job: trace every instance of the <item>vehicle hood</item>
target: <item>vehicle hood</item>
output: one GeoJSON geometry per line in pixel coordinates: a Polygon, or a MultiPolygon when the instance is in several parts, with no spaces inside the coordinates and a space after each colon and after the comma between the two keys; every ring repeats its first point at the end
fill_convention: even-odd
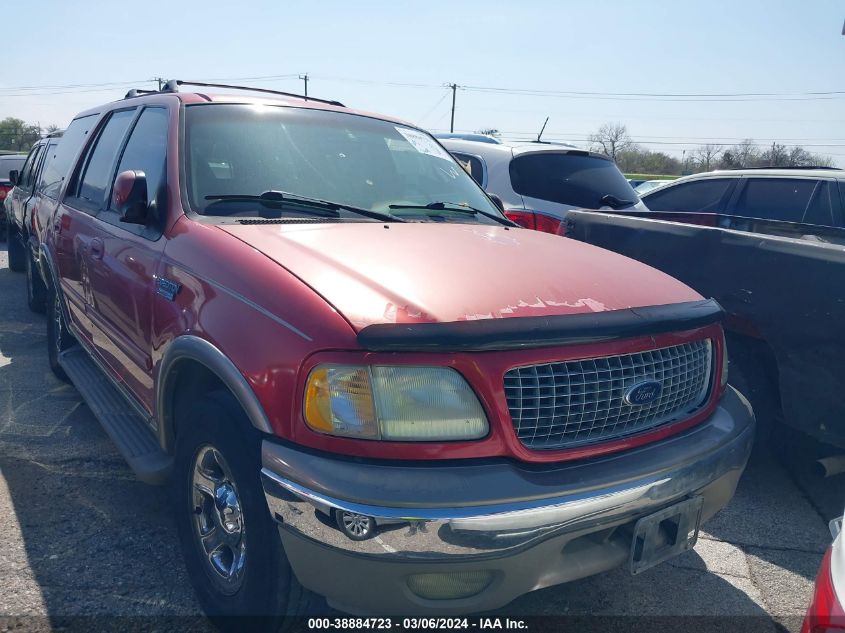
{"type": "Polygon", "coordinates": [[[418,323],[587,313],[700,300],[701,296],[674,278],[627,257],[574,240],[531,230],[499,226],[464,224],[358,222],[285,225],[220,225],[220,228],[267,255],[309,285],[358,329],[377,323],[418,323]]]}

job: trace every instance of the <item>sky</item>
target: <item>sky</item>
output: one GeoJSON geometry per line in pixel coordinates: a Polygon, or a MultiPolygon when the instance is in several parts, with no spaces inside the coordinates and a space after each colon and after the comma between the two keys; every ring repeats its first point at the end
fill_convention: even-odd
{"type": "Polygon", "coordinates": [[[548,115],[545,139],[586,144],[587,136],[605,122],[623,122],[636,143],[680,157],[705,142],[727,145],[749,137],[767,146],[775,141],[831,156],[845,167],[845,35],[845,4],[840,0],[578,1],[405,1],[333,0],[289,1],[147,0],[137,4],[86,0],[30,0],[16,3],[2,35],[3,70],[0,74],[0,117],[13,116],[42,125],[66,125],[78,111],[122,97],[129,87],[153,87],[152,77],[226,81],[301,93],[300,75],[308,73],[310,95],[340,100],[351,107],[394,115],[434,131],[449,131],[452,90],[443,86],[456,83],[455,131],[496,128],[507,138],[534,137],[548,115]],[[764,94],[771,96],[710,96],[764,94]]]}

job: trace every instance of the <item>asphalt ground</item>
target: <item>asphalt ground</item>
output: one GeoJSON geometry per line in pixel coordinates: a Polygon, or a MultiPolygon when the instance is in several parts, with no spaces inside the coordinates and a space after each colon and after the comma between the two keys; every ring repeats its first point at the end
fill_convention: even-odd
{"type": "MultiPolygon", "coordinates": [[[[0,571],[0,630],[64,630],[71,623],[88,622],[87,629],[120,630],[138,622],[159,623],[154,630],[212,629],[201,616],[184,568],[166,490],[138,482],[73,387],[54,379],[47,364],[45,318],[26,309],[24,275],[9,271],[5,243],[0,244],[0,571]]],[[[711,623],[715,630],[798,631],[824,550],[831,543],[827,523],[845,508],[845,474],[824,480],[811,469],[820,448],[811,442],[789,440],[789,448],[778,455],[768,447],[756,450],[731,505],[704,526],[695,550],[634,577],[625,569],[525,595],[495,614],[522,617],[567,616],[567,622],[591,622],[578,617],[610,616],[605,628],[654,630],[659,620],[673,630],[711,623]],[[674,620],[675,616],[702,616],[691,620],[674,620]]]]}

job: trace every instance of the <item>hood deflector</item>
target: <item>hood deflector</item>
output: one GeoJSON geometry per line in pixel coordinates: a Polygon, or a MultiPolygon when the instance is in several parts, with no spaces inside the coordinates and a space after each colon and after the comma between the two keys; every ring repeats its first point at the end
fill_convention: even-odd
{"type": "Polygon", "coordinates": [[[698,301],[579,314],[412,324],[375,324],[365,327],[358,333],[357,340],[365,350],[383,352],[414,351],[461,352],[519,349],[599,342],[614,339],[637,337],[698,328],[721,320],[725,314],[716,300],[709,299],[698,301]]]}

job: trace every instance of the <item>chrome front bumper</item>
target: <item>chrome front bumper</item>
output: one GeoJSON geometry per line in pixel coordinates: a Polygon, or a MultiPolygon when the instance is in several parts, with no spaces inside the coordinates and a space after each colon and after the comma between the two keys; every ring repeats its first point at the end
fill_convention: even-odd
{"type": "MultiPolygon", "coordinates": [[[[502,460],[441,465],[429,463],[399,465],[345,460],[310,454],[269,441],[264,443],[262,479],[269,508],[276,521],[295,571],[303,584],[331,598],[332,587],[321,586],[320,575],[313,572],[314,551],[352,565],[352,560],[405,565],[409,573],[417,573],[411,568],[476,568],[485,561],[513,559],[516,565],[523,553],[553,541],[554,556],[543,556],[535,575],[502,594],[505,602],[525,591],[587,575],[622,564],[628,554],[630,536],[625,532],[635,520],[694,494],[704,496],[702,519],[710,518],[729,501],[750,453],[754,432],[753,414],[747,402],[730,387],[717,410],[707,421],[686,432],[645,447],[589,461],[532,468],[502,460]],[[337,526],[333,514],[346,511],[375,518],[378,527],[371,538],[359,541],[347,537],[337,526]],[[559,553],[586,549],[591,552],[576,569],[562,569],[559,553]],[[295,551],[301,545],[313,553],[302,557],[295,551]]],[[[342,595],[336,602],[349,602],[342,595]]]]}

